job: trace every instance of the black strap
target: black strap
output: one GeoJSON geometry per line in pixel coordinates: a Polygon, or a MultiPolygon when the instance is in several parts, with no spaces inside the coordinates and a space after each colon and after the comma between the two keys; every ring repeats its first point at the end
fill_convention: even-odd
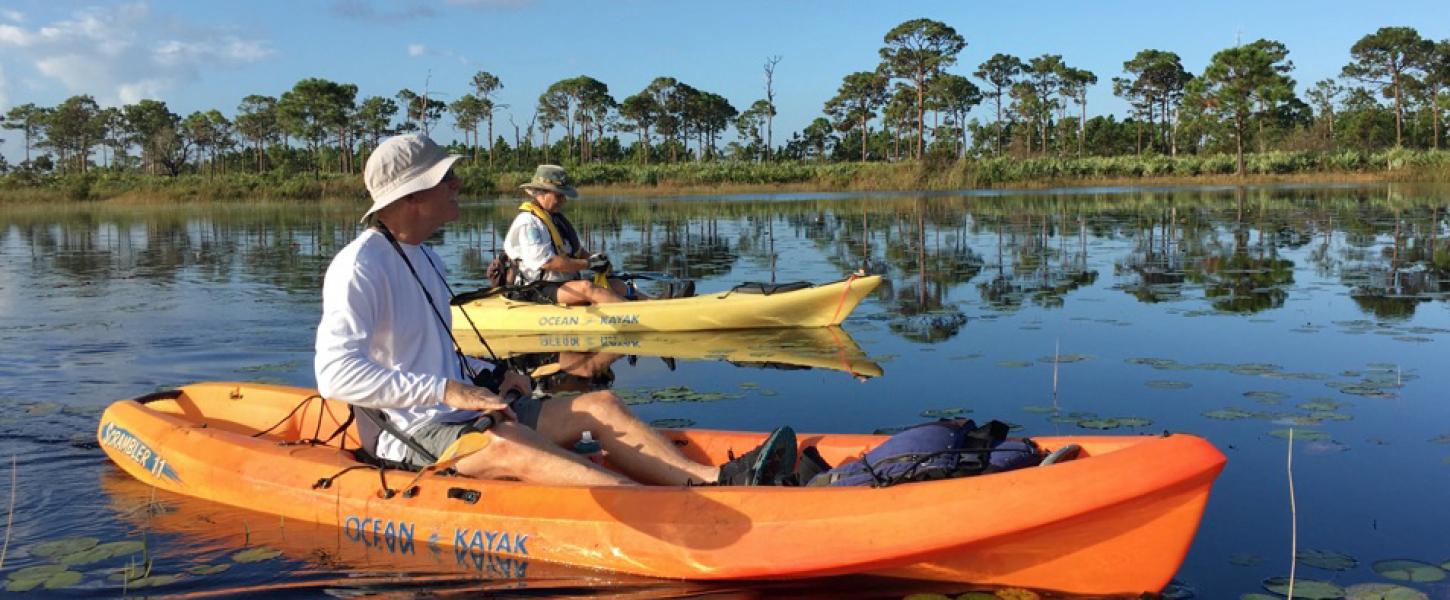
{"type": "MultiPolygon", "coordinates": [[[[378,230],[392,246],[403,261],[410,273],[418,284],[427,301],[429,307],[451,342],[461,367],[461,371],[471,380],[476,378],[477,374],[469,363],[458,342],[453,336],[448,322],[439,311],[434,299],[399,243],[383,223],[380,221],[375,225],[378,230]]],[[[449,287],[446,280],[425,252],[424,256],[443,282],[451,297],[453,291],[449,287]]]]}
{"type": "MultiPolygon", "coordinates": [[[[350,405],[354,413],[362,415],[363,419],[359,421],[360,432],[365,422],[379,430],[387,433],[403,443],[421,458],[425,459],[430,463],[436,462],[436,457],[410,436],[401,431],[389,421],[385,413],[379,409],[350,405]]],[[[376,456],[377,436],[370,433],[362,437],[364,448],[367,452],[376,456]]]]}

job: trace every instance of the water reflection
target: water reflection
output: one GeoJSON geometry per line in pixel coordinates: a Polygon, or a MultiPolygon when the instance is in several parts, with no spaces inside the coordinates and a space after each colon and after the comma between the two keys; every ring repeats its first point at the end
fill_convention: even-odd
{"type": "Polygon", "coordinates": [[[525,335],[481,332],[482,340],[467,331],[458,338],[463,351],[474,356],[487,356],[489,348],[499,358],[530,357],[524,362],[532,368],[557,362],[563,371],[582,377],[612,380],[612,375],[605,376],[605,368],[620,358],[657,357],[668,360],[724,361],[738,366],[783,369],[819,369],[840,371],[863,379],[883,375],[882,367],[868,358],[864,350],[846,331],[835,327],[822,328],[669,332],[626,332],[606,334],[541,334],[525,335]]]}

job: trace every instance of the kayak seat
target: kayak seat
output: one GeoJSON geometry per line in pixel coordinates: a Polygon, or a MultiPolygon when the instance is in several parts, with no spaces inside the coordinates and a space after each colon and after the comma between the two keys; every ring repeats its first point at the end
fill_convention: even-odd
{"type": "Polygon", "coordinates": [[[736,286],[731,289],[732,293],[759,294],[768,296],[776,293],[789,292],[812,287],[812,283],[805,281],[798,281],[794,282],[778,283],[754,282],[746,282],[736,286]]]}

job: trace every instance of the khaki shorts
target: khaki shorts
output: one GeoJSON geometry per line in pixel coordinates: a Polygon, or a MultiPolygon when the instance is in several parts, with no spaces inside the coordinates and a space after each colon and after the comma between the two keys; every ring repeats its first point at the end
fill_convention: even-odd
{"type": "MultiPolygon", "coordinates": [[[[421,426],[412,436],[413,440],[423,447],[436,457],[455,441],[466,433],[486,431],[491,424],[491,418],[487,424],[482,423],[483,417],[469,421],[446,423],[428,423],[421,426]]],[[[533,429],[537,429],[544,398],[527,396],[515,401],[510,405],[518,417],[518,423],[533,429]]],[[[405,446],[405,453],[402,462],[414,467],[421,468],[431,465],[433,461],[418,455],[412,448],[405,446]]]]}

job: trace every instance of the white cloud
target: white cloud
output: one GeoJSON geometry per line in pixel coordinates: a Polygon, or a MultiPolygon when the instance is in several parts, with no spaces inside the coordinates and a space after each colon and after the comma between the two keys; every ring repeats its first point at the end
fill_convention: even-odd
{"type": "Polygon", "coordinates": [[[407,50],[409,57],[416,57],[423,56],[427,51],[426,47],[421,44],[409,44],[407,50]]]}
{"type": "Polygon", "coordinates": [[[39,73],[65,87],[68,92],[92,94],[103,103],[132,103],[144,98],[157,98],[166,91],[199,78],[203,70],[233,67],[266,59],[274,54],[265,42],[243,38],[231,33],[154,15],[147,4],[137,3],[108,7],[93,7],[79,10],[70,18],[28,29],[10,25],[0,25],[0,48],[15,48],[5,53],[28,58],[39,73]]]}
{"type": "Polygon", "coordinates": [[[510,9],[521,8],[533,4],[533,0],[445,0],[446,5],[459,6],[481,9],[510,9]]]}
{"type": "Polygon", "coordinates": [[[9,108],[9,105],[7,91],[7,82],[5,76],[3,64],[0,64],[0,113],[9,108]]]}
{"type": "Polygon", "coordinates": [[[0,16],[7,20],[14,22],[24,22],[25,18],[24,14],[15,10],[5,9],[7,10],[0,10],[0,16]]]}

